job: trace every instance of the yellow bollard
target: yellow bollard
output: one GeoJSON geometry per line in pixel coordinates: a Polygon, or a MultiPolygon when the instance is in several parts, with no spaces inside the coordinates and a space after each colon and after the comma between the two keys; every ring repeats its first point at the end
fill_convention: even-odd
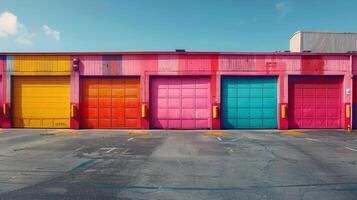
{"type": "Polygon", "coordinates": [[[3,105],[3,115],[6,116],[7,114],[7,107],[5,103],[3,105]]]}
{"type": "Polygon", "coordinates": [[[286,119],[287,111],[286,112],[287,108],[287,105],[282,105],[281,108],[281,117],[282,119],[286,119]]]}
{"type": "Polygon", "coordinates": [[[346,108],[346,118],[350,118],[351,116],[351,106],[348,104],[347,103],[345,110],[346,108]]]}
{"type": "Polygon", "coordinates": [[[218,118],[218,106],[213,106],[212,110],[213,112],[213,118],[216,119],[218,118]]]}
{"type": "Polygon", "coordinates": [[[141,107],[141,117],[144,118],[146,117],[147,113],[146,105],[144,104],[142,104],[141,107]]]}

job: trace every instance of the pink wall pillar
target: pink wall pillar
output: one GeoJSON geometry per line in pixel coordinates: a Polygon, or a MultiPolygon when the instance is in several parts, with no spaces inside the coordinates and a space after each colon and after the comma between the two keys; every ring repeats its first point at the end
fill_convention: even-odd
{"type": "Polygon", "coordinates": [[[0,56],[0,67],[1,71],[0,84],[1,82],[0,89],[1,89],[0,94],[0,98],[1,112],[0,117],[1,127],[3,127],[3,121],[4,117],[3,108],[5,102],[6,86],[6,57],[4,56],[0,56]]]}
{"type": "Polygon", "coordinates": [[[146,107],[146,116],[141,118],[141,128],[144,129],[149,129],[150,127],[150,98],[149,91],[150,93],[150,76],[144,72],[142,72],[141,75],[140,79],[141,91],[141,105],[145,105],[146,107]]]}
{"type": "Polygon", "coordinates": [[[278,78],[279,99],[278,100],[278,129],[284,130],[289,128],[289,122],[288,118],[289,114],[288,99],[288,75],[286,74],[280,74],[278,78]],[[284,119],[282,115],[282,110],[283,106],[286,106],[286,115],[284,119]]]}
{"type": "Polygon", "coordinates": [[[11,77],[13,66],[13,56],[6,56],[5,55],[4,60],[2,67],[2,106],[6,105],[7,109],[7,113],[6,115],[2,115],[2,120],[1,124],[2,128],[10,128],[12,127],[11,122],[12,117],[11,114],[11,77]]]}
{"type": "MultiPolygon", "coordinates": [[[[79,70],[75,71],[73,69],[73,65],[70,79],[71,89],[70,101],[71,107],[71,113],[70,124],[70,128],[75,129],[79,129],[80,127],[79,121],[80,117],[80,111],[79,113],[80,105],[80,72],[79,70]]],[[[73,57],[72,59],[76,58],[77,57],[73,57]]]]}
{"type": "MultiPolygon", "coordinates": [[[[218,67],[219,69],[218,62],[218,56],[216,55],[211,57],[211,95],[212,95],[211,99],[211,103],[212,107],[215,106],[219,107],[218,108],[218,118],[214,119],[213,116],[213,114],[211,114],[212,118],[212,124],[211,129],[219,129],[221,128],[220,117],[220,93],[220,88],[221,86],[220,81],[220,77],[217,73],[218,67]]],[[[213,111],[212,109],[211,113],[213,111]]]]}
{"type": "Polygon", "coordinates": [[[344,75],[344,77],[342,90],[343,94],[342,96],[343,98],[342,116],[342,121],[343,127],[341,128],[347,129],[352,127],[351,114],[352,116],[352,91],[353,83],[352,74],[348,72],[344,75]],[[347,117],[346,112],[346,107],[349,106],[350,108],[350,117],[347,117]]]}

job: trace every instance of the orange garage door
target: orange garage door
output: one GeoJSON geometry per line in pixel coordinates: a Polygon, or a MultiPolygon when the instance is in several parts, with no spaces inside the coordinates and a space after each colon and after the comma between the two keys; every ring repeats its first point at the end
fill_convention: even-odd
{"type": "Polygon", "coordinates": [[[80,119],[81,128],[140,128],[140,82],[139,78],[83,78],[81,84],[81,108],[80,106],[81,114],[80,119]]]}

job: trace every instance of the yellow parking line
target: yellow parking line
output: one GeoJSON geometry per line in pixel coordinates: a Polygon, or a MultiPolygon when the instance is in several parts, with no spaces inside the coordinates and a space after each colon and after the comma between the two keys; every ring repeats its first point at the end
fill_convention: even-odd
{"type": "Polygon", "coordinates": [[[304,133],[305,132],[295,131],[288,131],[280,133],[282,135],[303,135],[304,133]]]}
{"type": "Polygon", "coordinates": [[[219,135],[227,135],[229,134],[222,131],[209,131],[204,134],[216,136],[219,135]]]}
{"type": "Polygon", "coordinates": [[[78,131],[52,131],[54,132],[49,132],[49,134],[62,135],[71,135],[80,134],[80,132],[78,131]]]}
{"type": "Polygon", "coordinates": [[[147,136],[151,135],[151,133],[144,131],[131,131],[133,132],[128,132],[128,135],[135,136],[147,136]]]}

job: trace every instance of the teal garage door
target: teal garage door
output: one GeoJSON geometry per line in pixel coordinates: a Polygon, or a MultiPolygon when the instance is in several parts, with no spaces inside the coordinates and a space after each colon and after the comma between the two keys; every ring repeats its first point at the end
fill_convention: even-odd
{"type": "Polygon", "coordinates": [[[222,77],[221,114],[221,127],[227,129],[233,129],[237,128],[246,129],[254,128],[261,129],[265,128],[270,129],[277,128],[277,81],[276,77],[267,77],[247,76],[243,77],[239,76],[231,77],[222,77]]]}

